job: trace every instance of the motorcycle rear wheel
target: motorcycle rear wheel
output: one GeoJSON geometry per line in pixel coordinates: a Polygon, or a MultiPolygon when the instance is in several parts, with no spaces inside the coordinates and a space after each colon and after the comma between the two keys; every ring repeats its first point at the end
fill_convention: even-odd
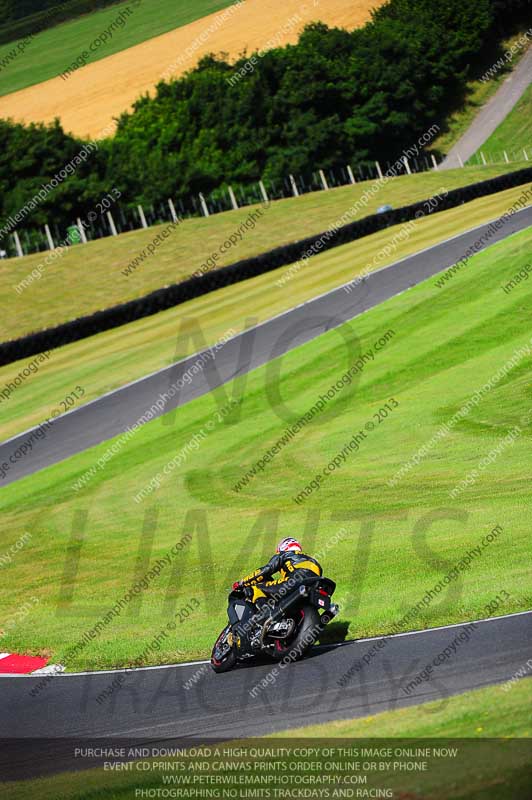
{"type": "Polygon", "coordinates": [[[231,626],[227,625],[222,631],[215,643],[211,656],[211,666],[215,673],[222,673],[231,670],[235,665],[237,661],[237,657],[234,645],[223,655],[216,651],[223,646],[225,640],[231,632],[231,626]]]}
{"type": "Polygon", "coordinates": [[[318,633],[311,639],[310,634],[313,628],[319,626],[320,621],[320,617],[316,609],[308,605],[306,605],[297,611],[293,618],[296,620],[296,634],[287,641],[278,639],[275,642],[275,646],[271,654],[274,659],[281,660],[292,653],[294,661],[300,659],[304,654],[314,643],[320,634],[318,633]]]}

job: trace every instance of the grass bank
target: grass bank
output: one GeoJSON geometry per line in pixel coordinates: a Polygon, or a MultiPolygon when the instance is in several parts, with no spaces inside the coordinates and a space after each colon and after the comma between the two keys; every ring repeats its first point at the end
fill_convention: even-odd
{"type": "Polygon", "coordinates": [[[128,665],[135,661],[158,629],[194,597],[200,604],[161,650],[146,659],[151,664],[205,656],[224,620],[226,591],[232,581],[266,560],[279,536],[299,534],[310,551],[325,548],[324,568],[338,583],[338,600],[351,638],[384,633],[473,547],[482,550],[445,603],[427,606],[415,619],[420,628],[486,616],[486,605],[500,589],[510,592],[502,613],[530,607],[530,540],[528,523],[532,491],[528,477],[532,428],[530,309],[532,287],[525,281],[508,294],[500,287],[530,260],[532,232],[522,232],[478,255],[442,291],[430,280],[375,308],[338,331],[332,331],[285,356],[279,381],[272,366],[254,371],[240,384],[225,387],[237,391],[238,413],[217,417],[229,401],[224,388],[143,427],[99,470],[94,465],[112,443],[106,443],[1,490],[4,551],[28,532],[33,536],[2,571],[11,591],[0,599],[2,619],[9,621],[31,596],[36,602],[2,640],[4,652],[46,652],[71,669],[128,665]],[[363,353],[372,349],[374,356],[352,384],[336,394],[327,407],[244,487],[234,488],[262,454],[282,436],[288,422],[301,416],[342,376],[358,352],[357,336],[363,353]],[[159,561],[165,565],[131,605],[73,655],[70,650],[159,561]],[[299,503],[293,499],[321,473],[321,486],[299,503]],[[327,541],[343,527],[348,530],[337,546],[327,551],[327,541]],[[458,413],[478,391],[498,375],[464,415],[458,413]],[[188,546],[171,558],[172,547],[188,534],[188,546]],[[419,526],[427,526],[427,550],[419,547],[419,526]],[[338,469],[327,467],[340,451],[347,454],[338,469]],[[422,449],[414,466],[397,476],[400,468],[422,449]],[[176,470],[166,467],[189,444],[176,470]],[[503,530],[485,547],[485,538],[498,525],[503,530]],[[147,485],[153,489],[141,503],[134,499],[147,485]],[[344,449],[357,435],[359,448],[344,449]],[[390,330],[385,348],[376,343],[390,330]],[[436,435],[444,423],[450,428],[445,435],[436,435]]]}

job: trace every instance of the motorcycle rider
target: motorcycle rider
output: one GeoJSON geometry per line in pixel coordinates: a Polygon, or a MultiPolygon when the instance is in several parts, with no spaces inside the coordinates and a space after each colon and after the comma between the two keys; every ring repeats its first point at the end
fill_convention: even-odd
{"type": "Polygon", "coordinates": [[[233,590],[245,588],[248,599],[258,611],[255,615],[249,614],[246,620],[240,620],[239,630],[243,632],[242,623],[249,622],[245,627],[250,627],[249,623],[265,621],[272,612],[275,602],[284,596],[301,580],[308,577],[322,576],[323,572],[321,566],[316,559],[303,553],[302,546],[296,538],[286,537],[280,541],[274,554],[267,564],[233,584],[233,590]],[[281,575],[276,581],[271,579],[276,573],[281,575]]]}

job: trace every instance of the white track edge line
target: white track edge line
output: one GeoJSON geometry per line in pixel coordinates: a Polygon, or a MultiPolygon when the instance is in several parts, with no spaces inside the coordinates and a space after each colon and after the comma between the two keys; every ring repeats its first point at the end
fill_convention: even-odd
{"type": "MultiPolygon", "coordinates": [[[[520,616],[532,613],[532,609],[519,612],[514,612],[507,614],[445,625],[393,634],[351,640],[329,645],[319,645],[316,649],[330,649],[384,639],[392,639],[421,634],[428,634],[434,631],[443,630],[474,624],[490,622],[520,616]]],[[[210,664],[210,659],[194,661],[134,668],[125,668],[67,673],[66,672],[40,676],[9,674],[0,674],[0,678],[23,678],[40,677],[44,680],[50,677],[68,677],[95,676],[109,674],[135,673],[163,669],[171,669],[190,666],[210,664]]]]}

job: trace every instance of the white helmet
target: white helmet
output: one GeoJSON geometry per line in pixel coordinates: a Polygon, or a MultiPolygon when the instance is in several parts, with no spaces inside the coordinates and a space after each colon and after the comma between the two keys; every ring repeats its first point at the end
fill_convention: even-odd
{"type": "Polygon", "coordinates": [[[281,540],[278,545],[276,552],[279,553],[285,552],[287,551],[302,552],[302,548],[298,540],[292,537],[288,537],[281,540]]]}

